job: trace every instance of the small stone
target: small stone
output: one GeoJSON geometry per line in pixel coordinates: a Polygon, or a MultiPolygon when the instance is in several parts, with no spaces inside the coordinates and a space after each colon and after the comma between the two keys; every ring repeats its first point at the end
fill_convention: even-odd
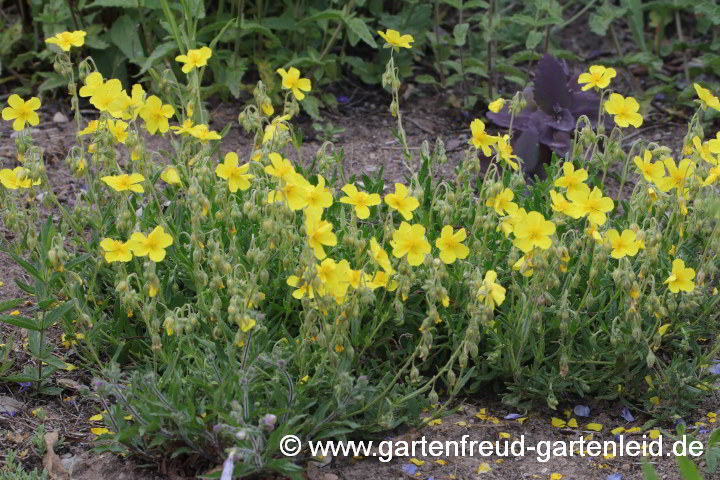
{"type": "Polygon", "coordinates": [[[56,123],[67,123],[68,121],[68,117],[61,112],[59,111],[54,114],[53,118],[53,122],[56,123]]]}

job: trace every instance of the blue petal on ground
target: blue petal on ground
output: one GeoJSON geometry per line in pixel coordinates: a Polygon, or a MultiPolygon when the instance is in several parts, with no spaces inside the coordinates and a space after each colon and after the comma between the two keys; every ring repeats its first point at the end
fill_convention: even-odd
{"type": "Polygon", "coordinates": [[[409,475],[415,475],[417,471],[417,467],[413,464],[403,464],[402,469],[403,473],[405,473],[409,475]]]}
{"type": "Polygon", "coordinates": [[[524,417],[523,416],[523,415],[515,413],[510,413],[503,418],[507,420],[512,420],[516,419],[524,417]]]}
{"type": "Polygon", "coordinates": [[[635,418],[627,407],[626,407],[622,409],[621,414],[621,415],[626,421],[631,422],[635,421],[635,418]]]}

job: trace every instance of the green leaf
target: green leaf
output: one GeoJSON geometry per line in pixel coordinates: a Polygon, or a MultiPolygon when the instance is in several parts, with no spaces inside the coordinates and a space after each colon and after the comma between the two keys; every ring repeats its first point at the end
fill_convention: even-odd
{"type": "Polygon", "coordinates": [[[467,34],[469,27],[469,23],[461,23],[455,25],[453,29],[453,35],[456,46],[464,46],[466,42],[467,34]]]}
{"type": "Polygon", "coordinates": [[[330,9],[326,10],[322,11],[304,18],[299,21],[298,24],[301,25],[309,23],[313,23],[325,20],[345,21],[345,14],[342,10],[330,9]]]}
{"type": "Polygon", "coordinates": [[[141,66],[138,76],[143,74],[157,62],[162,59],[169,54],[177,49],[177,45],[175,41],[163,43],[157,46],[150,56],[144,59],[142,63],[138,62],[134,62],[141,66]]]}
{"type": "Polygon", "coordinates": [[[535,47],[542,41],[544,37],[543,33],[537,30],[532,30],[528,35],[526,41],[526,48],[531,50],[536,48],[535,47]]]}
{"type": "Polygon", "coordinates": [[[695,464],[685,456],[676,456],[676,462],[684,480],[703,480],[703,478],[697,471],[695,464]]]}
{"type": "Polygon", "coordinates": [[[610,25],[616,18],[622,17],[627,9],[614,6],[611,6],[605,3],[589,16],[589,26],[592,32],[600,36],[605,36],[610,25]]]}
{"type": "Polygon", "coordinates": [[[377,48],[377,44],[371,32],[366,23],[362,19],[354,17],[350,19],[346,22],[347,27],[356,35],[361,39],[368,45],[373,48],[377,48]]]}
{"type": "Polygon", "coordinates": [[[708,448],[712,448],[715,444],[720,443],[720,428],[716,428],[718,429],[713,430],[709,437],[708,442],[708,448]]]}
{"type": "Polygon", "coordinates": [[[319,107],[320,109],[320,101],[316,97],[306,94],[301,104],[303,108],[312,118],[316,120],[320,118],[319,107]]]}
{"type": "Polygon", "coordinates": [[[659,480],[651,464],[646,461],[643,464],[643,466],[644,480],[659,480]]]}
{"type": "Polygon", "coordinates": [[[644,21],[642,0],[622,0],[622,3],[629,12],[630,14],[626,16],[626,19],[634,38],[636,44],[644,51],[648,50],[645,40],[644,29],[644,21]]]}
{"type": "Polygon", "coordinates": [[[9,324],[17,327],[22,328],[33,331],[40,331],[40,329],[34,320],[21,316],[4,315],[0,315],[0,322],[9,324]]]}
{"type": "Polygon", "coordinates": [[[106,7],[129,8],[138,8],[139,4],[138,0],[97,0],[92,3],[85,6],[84,9],[88,9],[96,7],[106,7]]]}
{"type": "Polygon", "coordinates": [[[50,312],[46,314],[43,323],[43,328],[47,328],[52,325],[56,322],[60,320],[63,316],[69,312],[74,305],[74,301],[70,300],[57,307],[50,312]]]}
{"type": "Polygon", "coordinates": [[[123,54],[129,59],[133,59],[139,57],[144,57],[141,40],[139,36],[138,22],[134,20],[128,15],[123,15],[114,22],[108,34],[108,38],[111,43],[118,47],[123,54]]]}
{"type": "Polygon", "coordinates": [[[438,83],[436,79],[432,76],[428,74],[422,74],[414,78],[414,79],[417,83],[424,84],[436,84],[438,83]]]}
{"type": "Polygon", "coordinates": [[[21,304],[24,300],[22,299],[12,299],[14,300],[9,300],[0,302],[0,312],[2,312],[10,310],[15,307],[21,304]]]}
{"type": "Polygon", "coordinates": [[[68,261],[64,266],[65,271],[70,270],[79,265],[83,263],[89,259],[92,258],[92,254],[83,254],[73,259],[68,261]]]}

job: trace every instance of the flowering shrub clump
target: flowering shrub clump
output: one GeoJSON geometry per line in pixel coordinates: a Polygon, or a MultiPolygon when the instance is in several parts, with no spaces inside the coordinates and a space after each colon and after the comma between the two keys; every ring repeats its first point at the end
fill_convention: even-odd
{"type": "Polygon", "coordinates": [[[176,57],[188,79],[155,73],[155,95],[101,76],[87,59],[76,70],[65,53],[58,54],[56,69],[66,74],[78,129],[77,144],[66,157],[70,170],[87,184],[69,211],[56,200],[39,149],[23,123],[36,124],[39,101],[11,98],[2,116],[17,129],[18,168],[0,171],[3,220],[17,238],[12,254],[37,282],[23,287],[43,301],[67,300],[68,308],[56,315],[67,339],[78,339],[71,353],[96,375],[92,394],[106,405],[101,432],[108,448],[147,456],[188,455],[209,466],[225,458],[225,468],[240,476],[268,469],[295,476],[299,467],[277,456],[279,439],[288,433],[314,439],[396,427],[421,405],[480,389],[492,381],[506,382],[505,401],[514,406],[541,399],[554,409],[567,394],[622,400],[658,416],[675,414],[712,386],[707,369],[717,350],[719,211],[716,191],[720,138],[706,141],[701,118],[707,108],[720,108],[713,94],[697,86],[701,101],[677,156],[667,146],[636,140],[627,153],[620,147],[625,129],[644,122],[636,101],[608,90],[615,71],[593,68],[579,81],[608,95],[598,115],[613,114],[616,126],[610,133],[580,117],[569,156],[551,164],[546,182],[525,185],[522,159],[513,153],[508,135],[491,135],[479,118],[468,125],[473,136],[453,182],[434,182],[432,169],[447,160],[442,142],[421,145],[419,159],[411,156],[403,128],[395,56],[412,47],[413,38],[390,30],[380,34],[392,52],[382,81],[392,94],[391,106],[410,179],[387,190],[381,178],[346,178],[339,149],[323,144],[309,169],[298,155],[291,161],[292,120],[311,84],[297,69],[276,69],[288,94],[278,114],[260,82],[238,121],[255,140],[249,152],[222,152],[216,141],[226,133],[210,131],[199,90],[202,68],[213,51],[206,46],[176,57]],[[621,165],[620,193],[629,177],[636,182],[630,197],[612,194],[605,181],[610,167],[621,165]],[[60,226],[38,231],[40,191],[44,202],[57,208],[60,226]],[[144,138],[158,134],[170,134],[175,152],[150,153],[144,138]],[[88,98],[98,117],[86,122],[79,112],[79,97],[88,98]],[[483,173],[480,153],[494,159],[483,173]]]}

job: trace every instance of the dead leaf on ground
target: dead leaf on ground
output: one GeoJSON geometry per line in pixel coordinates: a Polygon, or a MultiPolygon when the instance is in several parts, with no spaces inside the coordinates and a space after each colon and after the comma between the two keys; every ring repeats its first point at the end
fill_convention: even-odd
{"type": "Polygon", "coordinates": [[[78,391],[84,391],[90,389],[86,386],[74,380],[67,378],[57,378],[57,384],[67,389],[78,391]]]}
{"type": "Polygon", "coordinates": [[[60,458],[54,451],[54,446],[58,439],[58,431],[54,431],[45,434],[44,439],[46,447],[46,453],[43,459],[43,468],[47,471],[50,478],[54,480],[69,480],[70,476],[63,466],[60,458]]]}

